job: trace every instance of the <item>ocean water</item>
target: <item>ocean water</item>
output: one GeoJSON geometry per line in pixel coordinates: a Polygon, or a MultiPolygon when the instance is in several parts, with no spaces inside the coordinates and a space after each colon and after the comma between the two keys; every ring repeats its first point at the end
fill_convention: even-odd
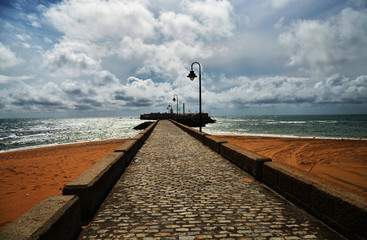
{"type": "MultiPolygon", "coordinates": [[[[102,140],[127,138],[135,136],[139,131],[132,128],[144,121],[137,118],[76,118],[54,119],[0,119],[0,152],[71,143],[102,140]]],[[[287,116],[281,115],[279,116],[225,116],[211,117],[218,121],[213,124],[207,124],[203,131],[213,134],[233,134],[266,136],[303,137],[330,138],[342,138],[367,139],[367,115],[301,115],[287,116]]]]}
{"type": "Polygon", "coordinates": [[[140,132],[137,130],[133,130],[133,127],[143,122],[143,121],[138,118],[66,118],[64,119],[0,119],[0,152],[3,151],[15,150],[38,147],[72,143],[103,140],[127,138],[133,137],[140,132]]]}
{"type": "Polygon", "coordinates": [[[248,116],[234,117],[230,116],[214,117],[217,121],[215,124],[209,124],[202,130],[211,134],[239,134],[244,135],[267,136],[293,137],[338,138],[367,139],[367,115],[273,115],[271,116],[248,116]]]}

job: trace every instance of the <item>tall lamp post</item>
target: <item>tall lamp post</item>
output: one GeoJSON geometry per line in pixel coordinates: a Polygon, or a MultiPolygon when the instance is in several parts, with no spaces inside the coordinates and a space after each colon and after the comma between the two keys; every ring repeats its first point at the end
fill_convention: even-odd
{"type": "Polygon", "coordinates": [[[178,116],[178,95],[176,94],[174,94],[173,98],[173,102],[175,102],[177,98],[177,110],[176,108],[177,112],[177,121],[179,117],[178,116]],[[176,99],[175,97],[176,95],[176,99]]]}
{"type": "Polygon", "coordinates": [[[199,66],[199,109],[200,127],[200,132],[202,132],[202,109],[201,104],[202,106],[201,95],[201,67],[200,63],[196,62],[193,62],[191,65],[191,70],[187,77],[190,78],[191,81],[193,81],[197,76],[193,70],[193,65],[196,64],[199,66]]]}

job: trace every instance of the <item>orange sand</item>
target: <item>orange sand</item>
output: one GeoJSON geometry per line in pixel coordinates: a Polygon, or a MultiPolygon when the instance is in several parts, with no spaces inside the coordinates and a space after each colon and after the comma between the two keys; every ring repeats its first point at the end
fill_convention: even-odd
{"type": "Polygon", "coordinates": [[[367,140],[361,140],[312,139],[298,138],[255,137],[252,136],[215,136],[221,139],[238,146],[259,154],[270,158],[275,162],[279,162],[287,164],[309,173],[313,176],[319,177],[329,184],[332,184],[363,197],[367,201],[367,140]]]}
{"type": "Polygon", "coordinates": [[[127,140],[122,139],[117,140],[113,140],[83,143],[64,145],[10,152],[0,153],[0,229],[4,227],[13,221],[49,196],[58,195],[62,195],[62,188],[71,181],[98,161],[109,154],[127,140]]]}
{"type": "MultiPolygon", "coordinates": [[[[95,163],[107,155],[127,140],[108,140],[110,141],[93,142],[50,147],[4,153],[0,153],[0,229],[4,227],[49,196],[62,194],[61,189],[67,184],[95,163]]],[[[237,136],[216,136],[231,143],[271,158],[275,161],[291,165],[299,169],[321,177],[345,189],[355,193],[367,199],[367,141],[357,140],[340,140],[318,139],[259,137],[237,136]]]]}

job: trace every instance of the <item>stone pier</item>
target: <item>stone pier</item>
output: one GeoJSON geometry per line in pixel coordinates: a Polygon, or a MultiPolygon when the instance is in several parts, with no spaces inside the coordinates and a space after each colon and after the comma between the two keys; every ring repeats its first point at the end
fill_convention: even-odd
{"type": "Polygon", "coordinates": [[[109,194],[89,225],[82,230],[79,239],[181,239],[186,240],[203,239],[343,239],[340,235],[330,229],[310,215],[287,201],[245,172],[197,140],[186,133],[169,121],[163,120],[158,123],[154,130],[109,194]]]}

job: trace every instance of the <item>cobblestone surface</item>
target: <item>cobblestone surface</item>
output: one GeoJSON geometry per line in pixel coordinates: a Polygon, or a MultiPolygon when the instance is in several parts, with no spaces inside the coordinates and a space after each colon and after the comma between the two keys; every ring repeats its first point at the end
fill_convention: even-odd
{"type": "Polygon", "coordinates": [[[287,202],[255,180],[249,175],[178,128],[168,121],[160,121],[153,132],[108,196],[99,211],[90,225],[82,231],[79,239],[177,239],[185,240],[202,239],[269,239],[273,240],[310,239],[341,239],[341,237],[307,214],[287,202]]]}

